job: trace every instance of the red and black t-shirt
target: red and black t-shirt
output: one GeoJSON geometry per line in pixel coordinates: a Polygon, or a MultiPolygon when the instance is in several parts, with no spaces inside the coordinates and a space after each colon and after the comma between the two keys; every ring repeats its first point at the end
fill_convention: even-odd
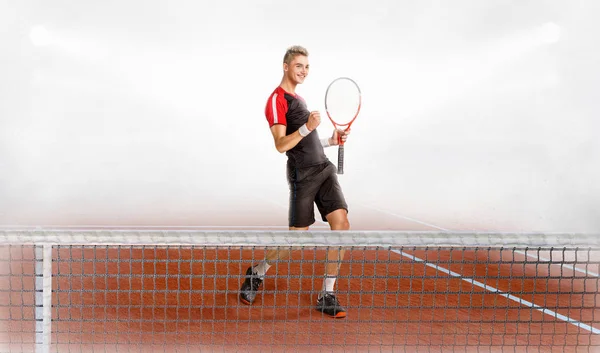
{"type": "MultiPolygon", "coordinates": [[[[276,124],[281,124],[286,126],[286,135],[292,134],[308,121],[310,113],[303,98],[297,95],[291,94],[287,92],[282,88],[278,86],[269,97],[265,109],[265,113],[269,128],[276,124]]],[[[328,160],[325,154],[316,129],[305,137],[293,148],[286,152],[290,164],[297,168],[307,167],[323,163],[328,160]]]]}

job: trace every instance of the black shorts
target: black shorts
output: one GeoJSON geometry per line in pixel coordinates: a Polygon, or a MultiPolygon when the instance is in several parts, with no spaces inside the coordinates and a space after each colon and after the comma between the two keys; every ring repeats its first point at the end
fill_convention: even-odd
{"type": "Polygon", "coordinates": [[[287,170],[287,178],[290,190],[289,197],[289,227],[306,227],[312,225],[315,221],[314,204],[316,204],[323,220],[327,222],[326,215],[338,209],[345,209],[348,213],[348,207],[337,178],[337,170],[334,164],[329,161],[315,166],[303,168],[297,168],[291,167],[288,163],[287,170]]]}

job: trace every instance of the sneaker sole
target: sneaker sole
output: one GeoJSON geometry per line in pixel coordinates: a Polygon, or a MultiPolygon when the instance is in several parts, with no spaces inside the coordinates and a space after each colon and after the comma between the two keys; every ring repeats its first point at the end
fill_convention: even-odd
{"type": "Polygon", "coordinates": [[[345,318],[347,314],[345,313],[347,312],[339,312],[334,315],[330,315],[321,311],[321,310],[318,309],[316,310],[322,313],[327,316],[334,318],[345,318]]]}
{"type": "Polygon", "coordinates": [[[245,304],[247,305],[251,305],[252,303],[248,301],[247,300],[240,297],[240,301],[245,304]]]}
{"type": "Polygon", "coordinates": [[[339,312],[334,316],[332,317],[334,318],[345,318],[346,316],[346,312],[339,312]]]}

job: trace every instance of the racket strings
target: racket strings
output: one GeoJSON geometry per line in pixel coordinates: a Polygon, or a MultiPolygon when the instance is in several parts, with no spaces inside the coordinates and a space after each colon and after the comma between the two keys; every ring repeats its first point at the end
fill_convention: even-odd
{"type": "Polygon", "coordinates": [[[357,86],[352,81],[344,79],[340,79],[332,83],[328,88],[325,100],[326,109],[332,120],[341,125],[350,123],[357,113],[360,107],[360,92],[357,86]]]}

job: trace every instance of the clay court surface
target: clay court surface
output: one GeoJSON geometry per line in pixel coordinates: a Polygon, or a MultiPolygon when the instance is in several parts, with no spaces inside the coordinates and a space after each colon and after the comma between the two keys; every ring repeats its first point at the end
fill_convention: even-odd
{"type": "MultiPolygon", "coordinates": [[[[85,247],[65,245],[53,248],[52,351],[186,352],[207,351],[379,351],[417,351],[430,352],[455,351],[567,352],[592,351],[600,342],[599,335],[536,309],[538,304],[574,322],[591,322],[598,330],[599,302],[597,253],[551,251],[547,249],[527,249],[527,254],[559,262],[563,257],[577,268],[566,268],[557,264],[535,262],[531,257],[511,249],[413,248],[350,248],[344,259],[337,285],[338,297],[348,310],[347,319],[329,319],[314,309],[316,295],[321,286],[326,254],[323,248],[295,247],[291,259],[277,263],[270,272],[254,305],[246,306],[237,297],[246,267],[263,258],[265,247],[196,247],[112,246],[85,247]],[[492,291],[512,294],[511,299],[492,291]],[[518,298],[535,305],[519,303],[518,298]],[[474,285],[471,278],[485,286],[474,285]]],[[[2,258],[10,260],[10,265],[2,266],[2,331],[10,333],[1,346],[2,351],[34,351],[33,314],[33,306],[34,272],[34,251],[30,246],[2,248],[2,258]]],[[[353,224],[359,229],[432,230],[437,224],[403,218],[368,208],[357,209],[353,224]]],[[[221,229],[284,230],[285,209],[273,208],[274,217],[255,217],[247,222],[227,223],[217,217],[191,227],[198,230],[221,229]]],[[[315,229],[327,229],[325,224],[317,222],[315,229]]]]}

